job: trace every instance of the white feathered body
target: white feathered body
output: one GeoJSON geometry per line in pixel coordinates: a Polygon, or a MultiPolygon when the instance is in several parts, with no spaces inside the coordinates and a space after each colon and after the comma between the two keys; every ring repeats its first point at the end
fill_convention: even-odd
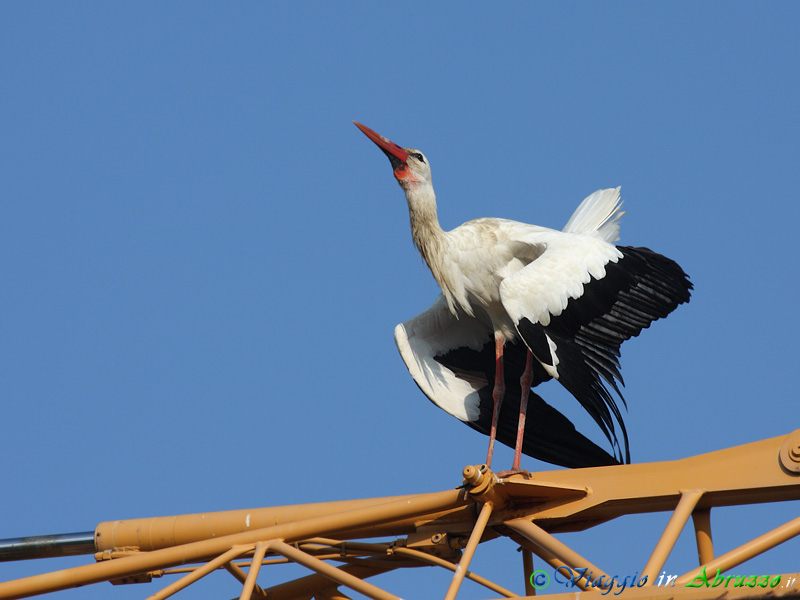
{"type": "Polygon", "coordinates": [[[456,316],[461,313],[481,319],[489,318],[491,326],[509,341],[516,338],[516,324],[523,315],[546,326],[552,317],[561,314],[570,298],[580,297],[591,277],[602,279],[607,262],[616,262],[622,255],[613,243],[618,237],[619,228],[617,221],[622,215],[619,188],[598,191],[585,199],[562,231],[505,219],[483,218],[470,221],[448,232],[430,226],[431,220],[417,224],[412,211],[412,237],[441,289],[450,311],[456,316]]]}

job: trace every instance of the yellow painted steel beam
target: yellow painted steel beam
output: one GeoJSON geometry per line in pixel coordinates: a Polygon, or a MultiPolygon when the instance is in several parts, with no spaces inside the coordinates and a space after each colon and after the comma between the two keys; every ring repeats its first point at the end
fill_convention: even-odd
{"type": "Polygon", "coordinates": [[[604,571],[541,528],[526,519],[515,519],[504,524],[524,537],[538,547],[568,566],[573,568],[578,567],[586,567],[598,577],[608,578],[604,571]]]}
{"type": "Polygon", "coordinates": [[[800,516],[782,525],[725,554],[698,568],[678,577],[676,581],[677,584],[685,584],[691,581],[699,574],[701,569],[705,566],[707,573],[716,573],[718,569],[724,572],[800,534],[800,516]]]}
{"type": "Polygon", "coordinates": [[[650,557],[642,571],[641,578],[647,577],[648,582],[652,582],[664,565],[680,534],[703,494],[703,490],[682,491],[680,500],[668,522],[650,557]]]}
{"type": "MultiPolygon", "coordinates": [[[[260,543],[256,544],[254,553],[247,576],[244,582],[242,591],[240,595],[240,600],[250,600],[253,592],[256,587],[256,581],[262,562],[267,551],[270,547],[268,543],[260,543]]],[[[262,596],[263,592],[259,587],[258,594],[262,596]]]]}
{"type": "Polygon", "coordinates": [[[457,593],[463,580],[476,549],[480,541],[492,512],[494,505],[490,502],[485,502],[482,506],[474,527],[460,561],[457,566],[450,584],[445,596],[445,600],[454,600],[457,593]]]}
{"type": "Polygon", "coordinates": [[[520,547],[521,555],[522,553],[525,591],[527,595],[536,595],[536,590],[532,583],[532,577],[534,576],[533,559],[533,554],[528,548],[520,547]]]}
{"type": "Polygon", "coordinates": [[[121,558],[0,583],[0,599],[20,598],[103,581],[107,581],[189,562],[199,562],[219,555],[235,546],[279,539],[292,542],[312,537],[328,535],[341,530],[356,527],[369,528],[369,524],[379,524],[396,519],[406,519],[411,517],[459,507],[469,503],[461,489],[404,498],[355,510],[314,517],[295,522],[282,524],[246,532],[222,536],[168,548],[134,554],[121,558]]]}
{"type": "MultiPolygon", "coordinates": [[[[436,556],[417,550],[408,548],[398,547],[393,550],[393,554],[412,557],[427,563],[445,568],[452,571],[457,570],[457,565],[436,556]]],[[[466,570],[465,577],[505,597],[517,597],[518,595],[505,588],[473,572],[466,570]]]]}
{"type": "MultiPolygon", "coordinates": [[[[248,573],[245,573],[239,566],[232,562],[229,562],[222,566],[243,585],[247,582],[248,573]]],[[[256,584],[253,585],[253,593],[255,593],[256,598],[264,598],[264,591],[256,584]]],[[[263,555],[262,560],[259,564],[259,567],[263,565],[263,555]]],[[[252,569],[253,563],[251,560],[250,566],[252,569]]]]}
{"type": "MultiPolygon", "coordinates": [[[[566,563],[532,542],[523,536],[511,530],[509,537],[523,548],[528,550],[543,560],[555,570],[569,567],[566,563]]],[[[584,579],[580,579],[574,584],[582,590],[589,589],[584,579]]],[[[533,587],[529,578],[526,584],[526,590],[533,587]]],[[[533,592],[525,591],[530,595],[535,595],[535,589],[533,592]]]]}
{"type": "Polygon", "coordinates": [[[699,565],[711,562],[714,558],[713,539],[712,539],[710,515],[712,509],[707,509],[695,510],[692,515],[698,552],[699,565]]]}
{"type": "Polygon", "coordinates": [[[352,575],[297,549],[290,545],[283,542],[274,541],[269,543],[270,549],[279,553],[293,561],[306,567],[336,582],[375,600],[400,600],[400,598],[379,588],[372,584],[352,575]]]}
{"type": "Polygon", "coordinates": [[[219,556],[162,589],[158,592],[148,597],[147,600],[164,600],[220,567],[234,559],[252,550],[252,546],[235,546],[219,556]]]}
{"type": "MultiPolygon", "coordinates": [[[[397,496],[236,510],[102,522],[95,528],[95,543],[97,552],[109,551],[116,548],[131,547],[144,551],[148,551],[171,547],[220,536],[257,530],[267,527],[353,511],[359,511],[419,497],[421,495],[403,495],[397,496]]],[[[348,536],[355,538],[364,538],[409,533],[415,530],[415,518],[391,520],[385,527],[382,523],[375,523],[358,531],[357,524],[349,526],[348,536]]],[[[468,504],[464,502],[437,513],[431,514],[428,519],[441,517],[468,504]]],[[[467,511],[465,519],[470,519],[472,514],[467,511]]]]}
{"type": "MultiPolygon", "coordinates": [[[[549,532],[578,531],[625,514],[672,511],[680,498],[681,490],[701,489],[706,491],[696,507],[703,510],[711,507],[794,500],[800,499],[800,458],[792,449],[800,445],[800,429],[790,434],[674,461],[538,472],[531,473],[529,477],[517,475],[501,480],[503,492],[520,500],[527,496],[538,497],[543,495],[542,482],[572,490],[582,487],[588,491],[583,497],[568,499],[545,499],[527,512],[527,516],[549,532]],[[798,470],[793,470],[794,460],[798,461],[798,470]]],[[[508,518],[497,500],[498,510],[493,517],[508,518]]]]}
{"type": "MultiPolygon", "coordinates": [[[[297,598],[305,598],[323,595],[329,590],[334,590],[337,584],[323,575],[315,573],[297,579],[278,584],[264,589],[265,595],[270,600],[297,600],[297,598]]],[[[366,579],[399,568],[410,568],[409,563],[401,561],[386,561],[385,565],[381,567],[364,566],[359,564],[351,564],[343,566],[339,570],[350,574],[361,579],[366,579]]],[[[420,563],[414,563],[415,567],[420,563]]]]}

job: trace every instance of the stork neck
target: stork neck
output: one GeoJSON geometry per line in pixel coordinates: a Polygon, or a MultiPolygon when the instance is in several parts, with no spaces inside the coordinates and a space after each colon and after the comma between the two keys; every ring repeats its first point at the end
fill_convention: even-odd
{"type": "Polygon", "coordinates": [[[435,196],[431,185],[408,188],[406,192],[409,211],[412,236],[414,242],[420,253],[430,268],[434,270],[434,260],[438,253],[445,234],[438,221],[435,196]]]}

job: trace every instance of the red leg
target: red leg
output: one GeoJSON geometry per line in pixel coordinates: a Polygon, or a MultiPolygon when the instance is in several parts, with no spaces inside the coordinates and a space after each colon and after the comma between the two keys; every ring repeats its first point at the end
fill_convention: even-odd
{"type": "Polygon", "coordinates": [[[493,401],[494,403],[489,445],[486,462],[486,466],[490,469],[492,460],[493,452],[496,436],[499,416],[505,390],[503,360],[504,337],[500,334],[496,334],[495,338],[496,350],[496,358],[495,379],[493,391],[493,401]]]}
{"type": "Polygon", "coordinates": [[[511,471],[516,471],[520,470],[520,466],[526,416],[528,398],[532,379],[532,353],[527,349],[526,364],[525,369],[520,380],[521,389],[520,408],[517,437],[514,458],[511,471]]]}

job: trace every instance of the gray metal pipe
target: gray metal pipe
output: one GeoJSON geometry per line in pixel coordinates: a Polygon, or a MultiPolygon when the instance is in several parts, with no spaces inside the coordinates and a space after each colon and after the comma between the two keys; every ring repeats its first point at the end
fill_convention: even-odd
{"type": "Polygon", "coordinates": [[[79,555],[92,554],[96,552],[94,540],[94,531],[75,533],[0,539],[0,562],[79,555]]]}

